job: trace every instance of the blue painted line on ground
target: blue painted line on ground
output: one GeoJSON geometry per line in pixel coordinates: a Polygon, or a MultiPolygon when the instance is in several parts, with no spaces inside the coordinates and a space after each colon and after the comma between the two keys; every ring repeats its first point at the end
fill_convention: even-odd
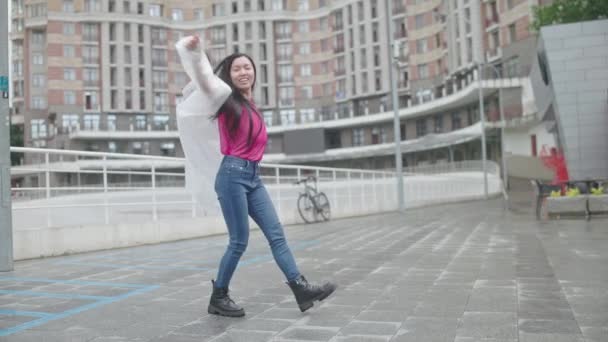
{"type": "Polygon", "coordinates": [[[18,310],[0,309],[0,315],[17,316],[38,317],[50,317],[55,316],[55,314],[40,312],[24,311],[18,310]]]}
{"type": "Polygon", "coordinates": [[[199,267],[183,267],[177,266],[173,267],[167,266],[158,266],[136,265],[125,265],[106,263],[78,262],[58,262],[58,264],[65,265],[69,265],[92,266],[106,268],[122,269],[155,270],[175,270],[198,271],[207,271],[211,268],[199,267]]]}
{"type": "Polygon", "coordinates": [[[32,282],[50,283],[57,284],[70,284],[88,286],[112,287],[131,288],[137,288],[137,289],[148,286],[150,286],[146,284],[126,283],[116,283],[92,281],[82,280],[71,280],[55,279],[39,278],[17,277],[10,277],[0,276],[0,281],[9,281],[32,282]]]}
{"type": "MultiPolygon", "coordinates": [[[[136,295],[152,291],[161,286],[153,285],[101,282],[77,280],[64,280],[36,278],[4,277],[0,276],[0,281],[40,282],[45,283],[73,284],[77,285],[126,288],[134,289],[124,294],[110,297],[56,294],[30,291],[15,291],[3,290],[12,294],[19,292],[24,295],[36,294],[41,297],[60,296],[55,298],[66,298],[71,295],[70,299],[88,299],[95,301],[60,313],[50,314],[22,311],[8,310],[4,310],[7,314],[24,316],[39,317],[39,318],[10,328],[0,329],[0,337],[9,335],[51,322],[112,303],[117,302],[136,295]]],[[[95,266],[111,268],[134,269],[181,270],[209,271],[209,268],[195,267],[189,267],[149,266],[141,265],[137,266],[100,263],[91,263],[84,261],[69,261],[67,262],[58,262],[58,264],[68,264],[88,266],[95,266]]],[[[252,264],[269,261],[273,259],[272,253],[266,253],[243,260],[239,264],[239,266],[252,264]]],[[[292,251],[299,250],[319,244],[319,240],[313,240],[295,243],[290,246],[292,251]]]]}
{"type": "MultiPolygon", "coordinates": [[[[22,311],[10,310],[2,310],[0,313],[5,312],[8,314],[24,316],[41,317],[39,318],[10,328],[0,329],[0,337],[6,336],[38,326],[43,325],[49,322],[69,317],[76,314],[96,308],[112,303],[117,302],[136,295],[152,291],[160,287],[156,285],[144,285],[144,287],[130,291],[121,295],[110,297],[96,297],[101,299],[91,303],[73,308],[60,313],[50,314],[22,311]]],[[[15,278],[16,281],[22,278],[15,278]]],[[[86,296],[90,298],[95,296],[86,296]]],[[[104,283],[108,284],[112,285],[112,283],[104,283]]]]}
{"type": "Polygon", "coordinates": [[[69,299],[95,300],[104,300],[108,298],[103,296],[94,296],[73,294],[59,293],[40,292],[34,291],[12,290],[0,290],[0,294],[5,294],[21,296],[42,297],[48,298],[69,299]]]}

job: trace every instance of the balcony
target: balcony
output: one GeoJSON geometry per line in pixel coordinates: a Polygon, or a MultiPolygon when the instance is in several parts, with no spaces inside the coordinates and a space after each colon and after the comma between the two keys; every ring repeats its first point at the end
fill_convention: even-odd
{"type": "Polygon", "coordinates": [[[156,124],[146,124],[140,125],[131,123],[128,127],[122,128],[118,128],[114,125],[102,124],[90,124],[84,125],[76,124],[71,126],[57,127],[57,134],[64,135],[68,135],[70,139],[81,140],[96,140],[100,139],[115,140],[135,140],[158,139],[176,139],[179,137],[176,122],[173,120],[167,122],[156,124]]]}
{"type": "Polygon", "coordinates": [[[502,56],[502,51],[501,47],[498,46],[487,50],[486,53],[486,59],[488,62],[492,62],[501,58],[502,56]]]}

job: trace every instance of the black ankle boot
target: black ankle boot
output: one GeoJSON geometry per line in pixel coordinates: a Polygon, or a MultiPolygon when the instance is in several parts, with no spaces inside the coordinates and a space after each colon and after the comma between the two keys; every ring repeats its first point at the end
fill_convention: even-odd
{"type": "Polygon", "coordinates": [[[312,307],[314,301],[322,301],[332,293],[333,293],[337,286],[331,282],[327,282],[320,286],[316,285],[310,285],[303,275],[300,277],[287,283],[290,287],[294,294],[299,307],[302,313],[312,307]]]}
{"type": "Polygon", "coordinates": [[[223,316],[234,317],[241,317],[245,315],[244,309],[238,305],[229,297],[228,292],[229,292],[228,288],[217,288],[214,281],[212,279],[213,291],[210,300],[208,308],[208,314],[214,314],[223,316]]]}

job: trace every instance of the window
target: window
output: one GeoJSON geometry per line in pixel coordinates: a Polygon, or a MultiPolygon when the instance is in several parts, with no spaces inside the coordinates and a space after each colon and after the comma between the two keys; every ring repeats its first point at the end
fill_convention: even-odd
{"type": "Polygon", "coordinates": [[[34,53],[32,56],[32,61],[34,65],[43,65],[44,63],[44,58],[42,54],[38,53],[34,53]]]}
{"type": "Polygon", "coordinates": [[[47,136],[47,125],[44,119],[34,119],[30,121],[31,129],[31,138],[34,139],[46,138],[47,136]]]}
{"type": "Polygon", "coordinates": [[[82,48],[83,60],[85,64],[95,64],[98,62],[99,56],[99,48],[96,46],[83,46],[82,48]]]}
{"type": "Polygon", "coordinates": [[[290,38],[291,32],[291,23],[289,22],[280,22],[282,23],[277,23],[276,30],[278,40],[279,39],[283,39],[290,38]]]}
{"type": "Polygon", "coordinates": [[[123,1],[123,11],[126,13],[130,13],[131,11],[130,6],[130,2],[128,1],[123,1]]]}
{"type": "Polygon", "coordinates": [[[63,26],[63,34],[66,35],[74,35],[75,33],[75,24],[73,23],[64,23],[63,26]]]}
{"type": "MultiPolygon", "coordinates": [[[[155,130],[165,130],[166,128],[169,124],[169,116],[167,115],[155,115],[153,118],[153,126],[155,130]]],[[[144,119],[145,121],[145,117],[144,115],[144,119]]]]}
{"type": "Polygon", "coordinates": [[[63,56],[66,57],[71,58],[75,57],[75,47],[72,45],[64,45],[63,48],[63,56]]]}
{"type": "Polygon", "coordinates": [[[285,8],[284,4],[284,0],[272,0],[272,5],[271,3],[272,10],[276,11],[281,10],[282,10],[285,8]]]}
{"type": "Polygon", "coordinates": [[[418,73],[419,79],[425,79],[429,77],[428,67],[427,64],[420,64],[422,65],[418,65],[418,73]]]}
{"type": "Polygon", "coordinates": [[[32,84],[34,88],[41,88],[45,86],[45,76],[46,75],[37,73],[32,75],[32,84]]]}
{"type": "Polygon", "coordinates": [[[292,87],[282,87],[280,88],[279,89],[279,105],[283,107],[288,106],[293,106],[294,100],[294,88],[292,87]]]}
{"type": "Polygon", "coordinates": [[[365,144],[365,132],[363,128],[356,128],[354,129],[353,130],[353,146],[361,146],[365,144]]]}
{"type": "Polygon", "coordinates": [[[73,0],[63,0],[63,12],[72,13],[74,12],[74,4],[73,0]]]}
{"type": "Polygon", "coordinates": [[[175,21],[183,21],[183,13],[182,9],[172,9],[172,20],[175,21]]]}
{"type": "Polygon", "coordinates": [[[83,118],[84,128],[85,130],[89,130],[98,131],[99,129],[100,119],[100,115],[98,114],[85,114],[83,118]]]}
{"type": "MultiPolygon", "coordinates": [[[[124,69],[124,85],[128,87],[131,87],[132,85],[132,69],[127,67],[127,68],[124,69]]],[[[130,93],[129,95],[125,97],[131,98],[130,93]]]]}
{"type": "Polygon", "coordinates": [[[283,125],[290,125],[295,124],[295,117],[296,111],[292,109],[288,109],[290,110],[282,110],[280,111],[281,123],[283,125]]]}
{"type": "Polygon", "coordinates": [[[303,123],[307,123],[314,122],[315,120],[315,110],[311,108],[306,108],[308,109],[300,109],[300,122],[303,123]]]}
{"type": "Polygon", "coordinates": [[[131,46],[124,46],[124,62],[127,64],[131,64],[132,61],[131,46]]]}
{"type": "Polygon", "coordinates": [[[298,25],[298,31],[301,33],[308,33],[310,29],[308,21],[300,21],[298,25]]]}
{"type": "Polygon", "coordinates": [[[116,121],[117,119],[116,115],[108,115],[106,116],[107,126],[107,130],[110,131],[115,131],[117,127],[116,125],[116,121]]]}
{"type": "Polygon", "coordinates": [[[146,115],[136,115],[135,120],[135,128],[138,130],[146,130],[147,126],[146,119],[146,115]]]}
{"type": "Polygon", "coordinates": [[[61,125],[63,129],[64,132],[68,132],[79,128],[79,115],[77,114],[63,114],[62,117],[62,121],[61,125]]]}
{"type": "Polygon", "coordinates": [[[416,41],[416,50],[418,54],[426,53],[428,50],[428,48],[427,39],[421,39],[416,41]]]}
{"type": "Polygon", "coordinates": [[[164,156],[175,156],[175,143],[173,142],[164,142],[160,144],[161,155],[164,156]]]}
{"type": "Polygon", "coordinates": [[[272,110],[268,110],[263,112],[263,116],[264,120],[266,126],[272,126],[274,122],[273,121],[273,112],[272,110]]]}
{"type": "Polygon", "coordinates": [[[97,24],[89,24],[85,23],[84,25],[83,23],[83,40],[86,41],[97,41],[98,39],[98,28],[97,24]]]}
{"type": "Polygon", "coordinates": [[[162,5],[158,4],[150,4],[149,7],[149,15],[155,17],[161,17],[162,15],[162,5]]]}
{"type": "Polygon", "coordinates": [[[212,16],[216,17],[217,16],[224,16],[225,14],[225,7],[223,3],[216,3],[212,5],[212,16]]]}
{"type": "Polygon", "coordinates": [[[116,142],[112,141],[109,141],[108,144],[108,152],[112,153],[116,153],[117,151],[117,146],[116,142]]]}
{"type": "Polygon", "coordinates": [[[129,41],[131,41],[131,25],[127,23],[127,24],[124,25],[124,40],[128,42],[129,41]]]}
{"type": "Polygon", "coordinates": [[[386,128],[384,127],[374,127],[373,129],[372,127],[371,138],[371,143],[374,144],[379,144],[386,143],[387,141],[386,128]]]}
{"type": "Polygon", "coordinates": [[[32,34],[32,43],[36,45],[40,45],[44,44],[45,41],[44,32],[37,31],[33,31],[32,34]]]}
{"type": "Polygon", "coordinates": [[[166,93],[155,93],[154,96],[154,108],[156,112],[167,112],[169,111],[168,100],[168,94],[166,93]]]}
{"type": "Polygon", "coordinates": [[[461,118],[459,113],[452,113],[451,116],[452,126],[452,130],[456,130],[461,128],[462,126],[461,118]]]}
{"type": "Polygon", "coordinates": [[[307,0],[298,0],[298,10],[301,11],[305,11],[309,10],[309,1],[307,0]]]}
{"type": "Polygon", "coordinates": [[[291,59],[292,55],[292,45],[290,44],[279,44],[278,47],[278,59],[281,60],[287,60],[291,59]]]}
{"type": "Polygon", "coordinates": [[[311,52],[311,47],[310,43],[300,43],[299,48],[299,53],[302,54],[310,54],[311,52]]]}
{"type": "Polygon", "coordinates": [[[419,119],[417,120],[416,121],[416,131],[417,137],[422,137],[426,135],[427,133],[427,124],[426,119],[419,119]]]}
{"type": "Polygon", "coordinates": [[[153,87],[156,88],[167,88],[168,84],[168,79],[167,72],[165,71],[153,71],[153,87]]]}
{"type": "Polygon", "coordinates": [[[516,25],[515,23],[508,25],[509,35],[509,41],[512,43],[516,41],[517,41],[517,36],[516,25]]]}
{"type": "Polygon", "coordinates": [[[232,4],[232,14],[234,14],[238,13],[238,3],[235,1],[233,1],[232,4]]]}
{"type": "Polygon", "coordinates": [[[109,40],[111,41],[115,41],[116,39],[116,24],[114,23],[110,23],[109,28],[109,40]]]}
{"type": "Polygon", "coordinates": [[[116,11],[116,1],[114,0],[109,0],[108,3],[108,12],[110,12],[111,13],[116,11]]]}
{"type": "Polygon", "coordinates": [[[292,82],[293,80],[293,67],[290,65],[279,65],[278,74],[279,78],[279,82],[283,83],[288,82],[292,82]]]}
{"type": "Polygon", "coordinates": [[[312,86],[302,86],[300,89],[300,97],[305,100],[307,99],[311,99],[313,96],[313,91],[312,86]]]}
{"type": "Polygon", "coordinates": [[[84,8],[85,12],[97,12],[101,11],[101,1],[99,0],[84,0],[84,8]]]}
{"type": "Polygon", "coordinates": [[[443,116],[441,115],[436,115],[434,118],[434,133],[442,133],[443,131],[443,116]]]}
{"type": "Polygon", "coordinates": [[[415,28],[417,29],[421,29],[423,26],[424,28],[424,14],[420,14],[415,16],[415,28]]]}
{"type": "Polygon", "coordinates": [[[217,44],[221,44],[225,43],[226,35],[226,31],[224,27],[215,27],[211,29],[211,39],[212,43],[217,44]]]}
{"type": "Polygon", "coordinates": [[[305,77],[311,76],[311,65],[309,64],[302,64],[300,67],[300,76],[305,77]]]}
{"type": "Polygon", "coordinates": [[[76,80],[76,72],[74,68],[64,68],[64,80],[76,80]]]}
{"type": "Polygon", "coordinates": [[[204,18],[204,13],[203,9],[199,8],[198,8],[194,10],[194,16],[195,20],[203,20],[204,18]]]}
{"type": "Polygon", "coordinates": [[[67,105],[75,105],[76,103],[76,95],[74,91],[70,91],[66,90],[65,92],[64,90],[64,104],[67,105]]]}
{"type": "Polygon", "coordinates": [[[98,93],[94,91],[90,91],[86,93],[85,94],[85,110],[97,110],[98,108],[98,93]]]}

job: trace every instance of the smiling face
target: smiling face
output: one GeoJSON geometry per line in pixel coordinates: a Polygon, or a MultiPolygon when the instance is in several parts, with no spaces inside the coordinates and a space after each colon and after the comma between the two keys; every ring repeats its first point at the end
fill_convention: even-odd
{"type": "Polygon", "coordinates": [[[242,56],[235,59],[232,64],[230,70],[230,74],[231,80],[234,85],[240,92],[245,94],[250,93],[252,87],[255,81],[255,73],[254,68],[250,60],[246,56],[242,56]]]}

